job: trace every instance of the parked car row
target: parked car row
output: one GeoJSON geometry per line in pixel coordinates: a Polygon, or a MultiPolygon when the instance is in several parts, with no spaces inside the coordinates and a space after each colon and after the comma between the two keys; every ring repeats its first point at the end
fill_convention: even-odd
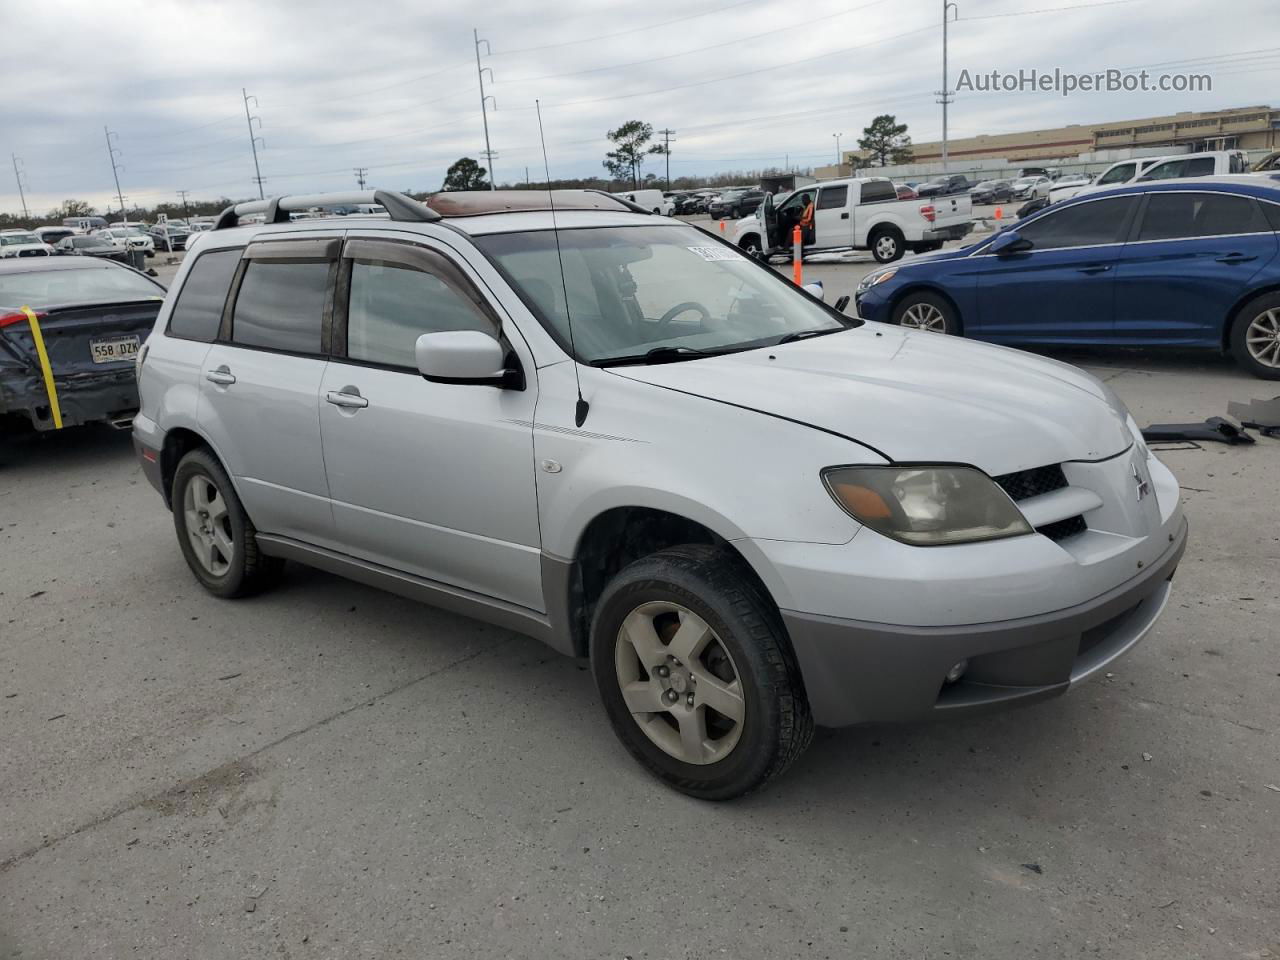
{"type": "Polygon", "coordinates": [[[1055,203],[980,242],[868,274],[854,294],[860,317],[1015,346],[1065,345],[1176,346],[1228,351],[1240,366],[1261,379],[1280,379],[1280,174],[1246,174],[1207,178],[1146,181],[1094,192],[1055,203]]]}

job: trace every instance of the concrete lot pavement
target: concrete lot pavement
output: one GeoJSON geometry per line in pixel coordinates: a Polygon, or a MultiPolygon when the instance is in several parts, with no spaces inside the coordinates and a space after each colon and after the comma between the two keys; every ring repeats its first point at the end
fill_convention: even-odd
{"type": "MultiPolygon", "coordinates": [[[[613,738],[583,664],[560,658],[534,641],[291,564],[281,589],[249,601],[219,601],[202,593],[182,562],[169,516],[134,464],[127,434],[80,430],[0,449],[0,811],[0,957],[848,957],[1055,958],[1079,954],[1132,958],[1280,956],[1280,685],[1275,578],[1280,551],[1274,501],[1280,442],[1162,453],[1183,484],[1192,537],[1163,621],[1113,672],[1064,698],[1015,712],[956,723],[827,731],[783,780],[736,804],[703,805],[650,781],[613,738]]],[[[1060,353],[1108,380],[1142,422],[1197,419],[1224,412],[1227,401],[1277,393],[1214,357],[1173,355],[1060,353]]],[[[862,267],[822,266],[850,289],[862,267]]]]}

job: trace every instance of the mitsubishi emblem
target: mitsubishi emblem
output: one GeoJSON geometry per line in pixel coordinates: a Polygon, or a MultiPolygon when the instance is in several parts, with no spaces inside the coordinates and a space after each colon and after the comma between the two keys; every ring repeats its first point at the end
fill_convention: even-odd
{"type": "Polygon", "coordinates": [[[1150,484],[1148,480],[1143,477],[1137,465],[1132,466],[1133,474],[1133,478],[1136,485],[1137,499],[1140,503],[1150,492],[1150,484]]]}

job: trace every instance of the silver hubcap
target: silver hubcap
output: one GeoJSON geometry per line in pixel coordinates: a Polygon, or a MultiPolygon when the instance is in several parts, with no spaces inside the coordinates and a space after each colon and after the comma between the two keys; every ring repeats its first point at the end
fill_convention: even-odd
{"type": "Polygon", "coordinates": [[[889,258],[893,257],[897,249],[897,242],[893,237],[885,235],[879,238],[876,242],[875,249],[878,255],[885,258],[889,258]]]}
{"type": "Polygon", "coordinates": [[[946,321],[941,311],[930,303],[919,302],[911,305],[904,312],[901,318],[901,325],[940,333],[946,333],[946,321]]]}
{"type": "Polygon", "coordinates": [[[736,666],[713,630],[697,614],[678,604],[662,601],[642,604],[631,612],[621,624],[615,647],[616,677],[626,705],[645,736],[670,756],[686,763],[704,765],[724,759],[738,744],[745,715],[745,703],[736,666]]]}
{"type": "Polygon", "coordinates": [[[1262,365],[1273,368],[1280,368],[1280,309],[1270,309],[1256,316],[1246,330],[1246,344],[1252,358],[1262,365]]]}
{"type": "Polygon", "coordinates": [[[226,502],[218,488],[207,476],[197,476],[188,482],[184,495],[184,513],[185,527],[195,556],[205,571],[214,576],[221,576],[229,570],[234,551],[233,540],[226,502]]]}

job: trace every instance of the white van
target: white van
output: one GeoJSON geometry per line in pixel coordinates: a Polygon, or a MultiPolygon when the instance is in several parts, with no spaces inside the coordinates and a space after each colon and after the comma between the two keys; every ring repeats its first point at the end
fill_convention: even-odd
{"type": "Polygon", "coordinates": [[[1092,184],[1075,187],[1066,186],[1051,190],[1049,200],[1053,202],[1134,182],[1243,173],[1248,172],[1249,167],[1246,154],[1239,150],[1227,151],[1213,151],[1161,157],[1135,158],[1117,162],[1105,170],[1092,184]]]}
{"type": "Polygon", "coordinates": [[[663,191],[656,189],[638,189],[636,190],[614,193],[613,195],[641,206],[655,214],[666,216],[672,215],[674,211],[674,204],[672,200],[663,196],[663,191]]]}

